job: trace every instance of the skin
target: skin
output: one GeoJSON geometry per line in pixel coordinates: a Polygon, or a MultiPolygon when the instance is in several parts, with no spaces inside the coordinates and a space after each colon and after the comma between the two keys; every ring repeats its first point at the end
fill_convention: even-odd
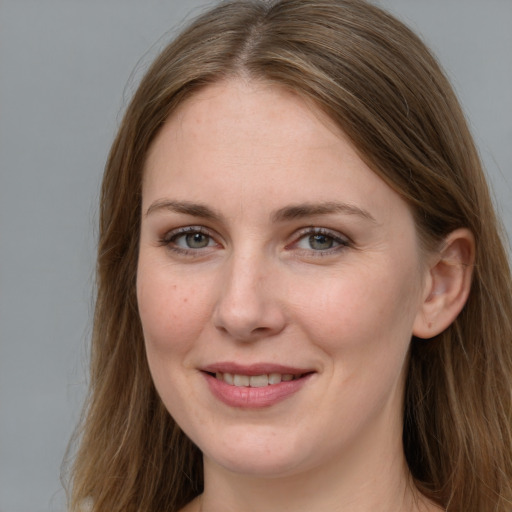
{"type": "Polygon", "coordinates": [[[425,320],[423,308],[431,280],[419,247],[413,217],[406,203],[363,163],[347,138],[316,109],[297,96],[277,86],[234,79],[207,87],[190,98],[170,117],[151,147],[144,171],[142,219],[137,291],[149,365],[157,389],[169,412],[205,455],[205,493],[184,510],[191,511],[404,511],[437,509],[413,490],[402,451],[402,398],[409,343],[417,325],[425,320]],[[271,406],[254,409],[227,406],[212,394],[200,369],[223,360],[246,365],[263,362],[309,369],[313,373],[298,392],[271,406]],[[331,205],[346,205],[333,211],[289,211],[291,206],[331,205]],[[184,211],[183,203],[202,206],[184,211]]]}

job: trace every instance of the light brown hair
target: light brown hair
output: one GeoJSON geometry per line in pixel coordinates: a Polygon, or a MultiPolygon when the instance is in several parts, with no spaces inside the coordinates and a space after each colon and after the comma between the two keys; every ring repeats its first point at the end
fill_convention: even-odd
{"type": "Polygon", "coordinates": [[[432,340],[412,340],[405,395],[403,442],[408,466],[419,490],[447,510],[455,512],[504,512],[512,509],[512,298],[510,269],[480,161],[456,97],[434,57],[408,28],[381,10],[361,0],[286,0],[270,2],[240,0],[221,4],[200,17],[161,53],[144,77],[127,110],[107,161],[102,189],[97,274],[97,296],[91,356],[90,393],[81,426],[77,432],[79,444],[71,475],[71,510],[78,510],[83,499],[89,498],[96,512],[176,512],[203,489],[201,452],[184,435],[162,405],[149,375],[135,293],[140,220],[142,171],[149,146],[167,118],[181,102],[200,88],[228,77],[240,76],[279,84],[312,101],[348,135],[363,160],[411,205],[424,250],[434,251],[447,234],[465,226],[476,236],[476,260],[470,296],[461,314],[447,330],[432,340]]]}

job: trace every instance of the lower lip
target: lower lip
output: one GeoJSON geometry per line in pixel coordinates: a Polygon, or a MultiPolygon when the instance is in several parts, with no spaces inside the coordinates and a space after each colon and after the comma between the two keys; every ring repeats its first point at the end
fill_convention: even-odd
{"type": "Polygon", "coordinates": [[[203,373],[208,384],[210,390],[215,397],[228,406],[242,408],[258,408],[269,407],[277,403],[282,401],[298,392],[310,378],[312,374],[308,374],[298,379],[279,383],[262,387],[250,387],[230,385],[208,373],[203,373]]]}

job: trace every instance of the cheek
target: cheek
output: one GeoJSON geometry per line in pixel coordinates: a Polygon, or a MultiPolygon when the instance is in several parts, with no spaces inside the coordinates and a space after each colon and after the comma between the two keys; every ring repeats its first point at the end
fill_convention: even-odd
{"type": "Polygon", "coordinates": [[[399,264],[380,265],[374,268],[369,267],[361,271],[348,269],[324,282],[318,282],[314,289],[308,288],[301,291],[300,310],[297,316],[302,317],[312,339],[328,352],[351,352],[364,357],[379,353],[381,357],[387,357],[386,352],[404,351],[409,343],[420,294],[418,275],[409,262],[403,265],[399,264]]]}
{"type": "Polygon", "coordinates": [[[137,278],[137,296],[140,315],[149,358],[154,350],[161,355],[186,351],[192,342],[197,338],[210,314],[209,302],[203,288],[194,283],[181,279],[167,268],[151,267],[140,261],[137,278]]]}

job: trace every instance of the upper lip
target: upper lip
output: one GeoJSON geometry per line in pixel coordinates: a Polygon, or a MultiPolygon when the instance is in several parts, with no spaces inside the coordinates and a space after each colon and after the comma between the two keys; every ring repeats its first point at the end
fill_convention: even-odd
{"type": "Polygon", "coordinates": [[[315,370],[294,367],[271,363],[256,363],[248,365],[244,365],[233,362],[218,362],[200,368],[201,371],[212,373],[226,373],[253,376],[275,373],[282,374],[300,375],[313,372],[315,370]]]}

